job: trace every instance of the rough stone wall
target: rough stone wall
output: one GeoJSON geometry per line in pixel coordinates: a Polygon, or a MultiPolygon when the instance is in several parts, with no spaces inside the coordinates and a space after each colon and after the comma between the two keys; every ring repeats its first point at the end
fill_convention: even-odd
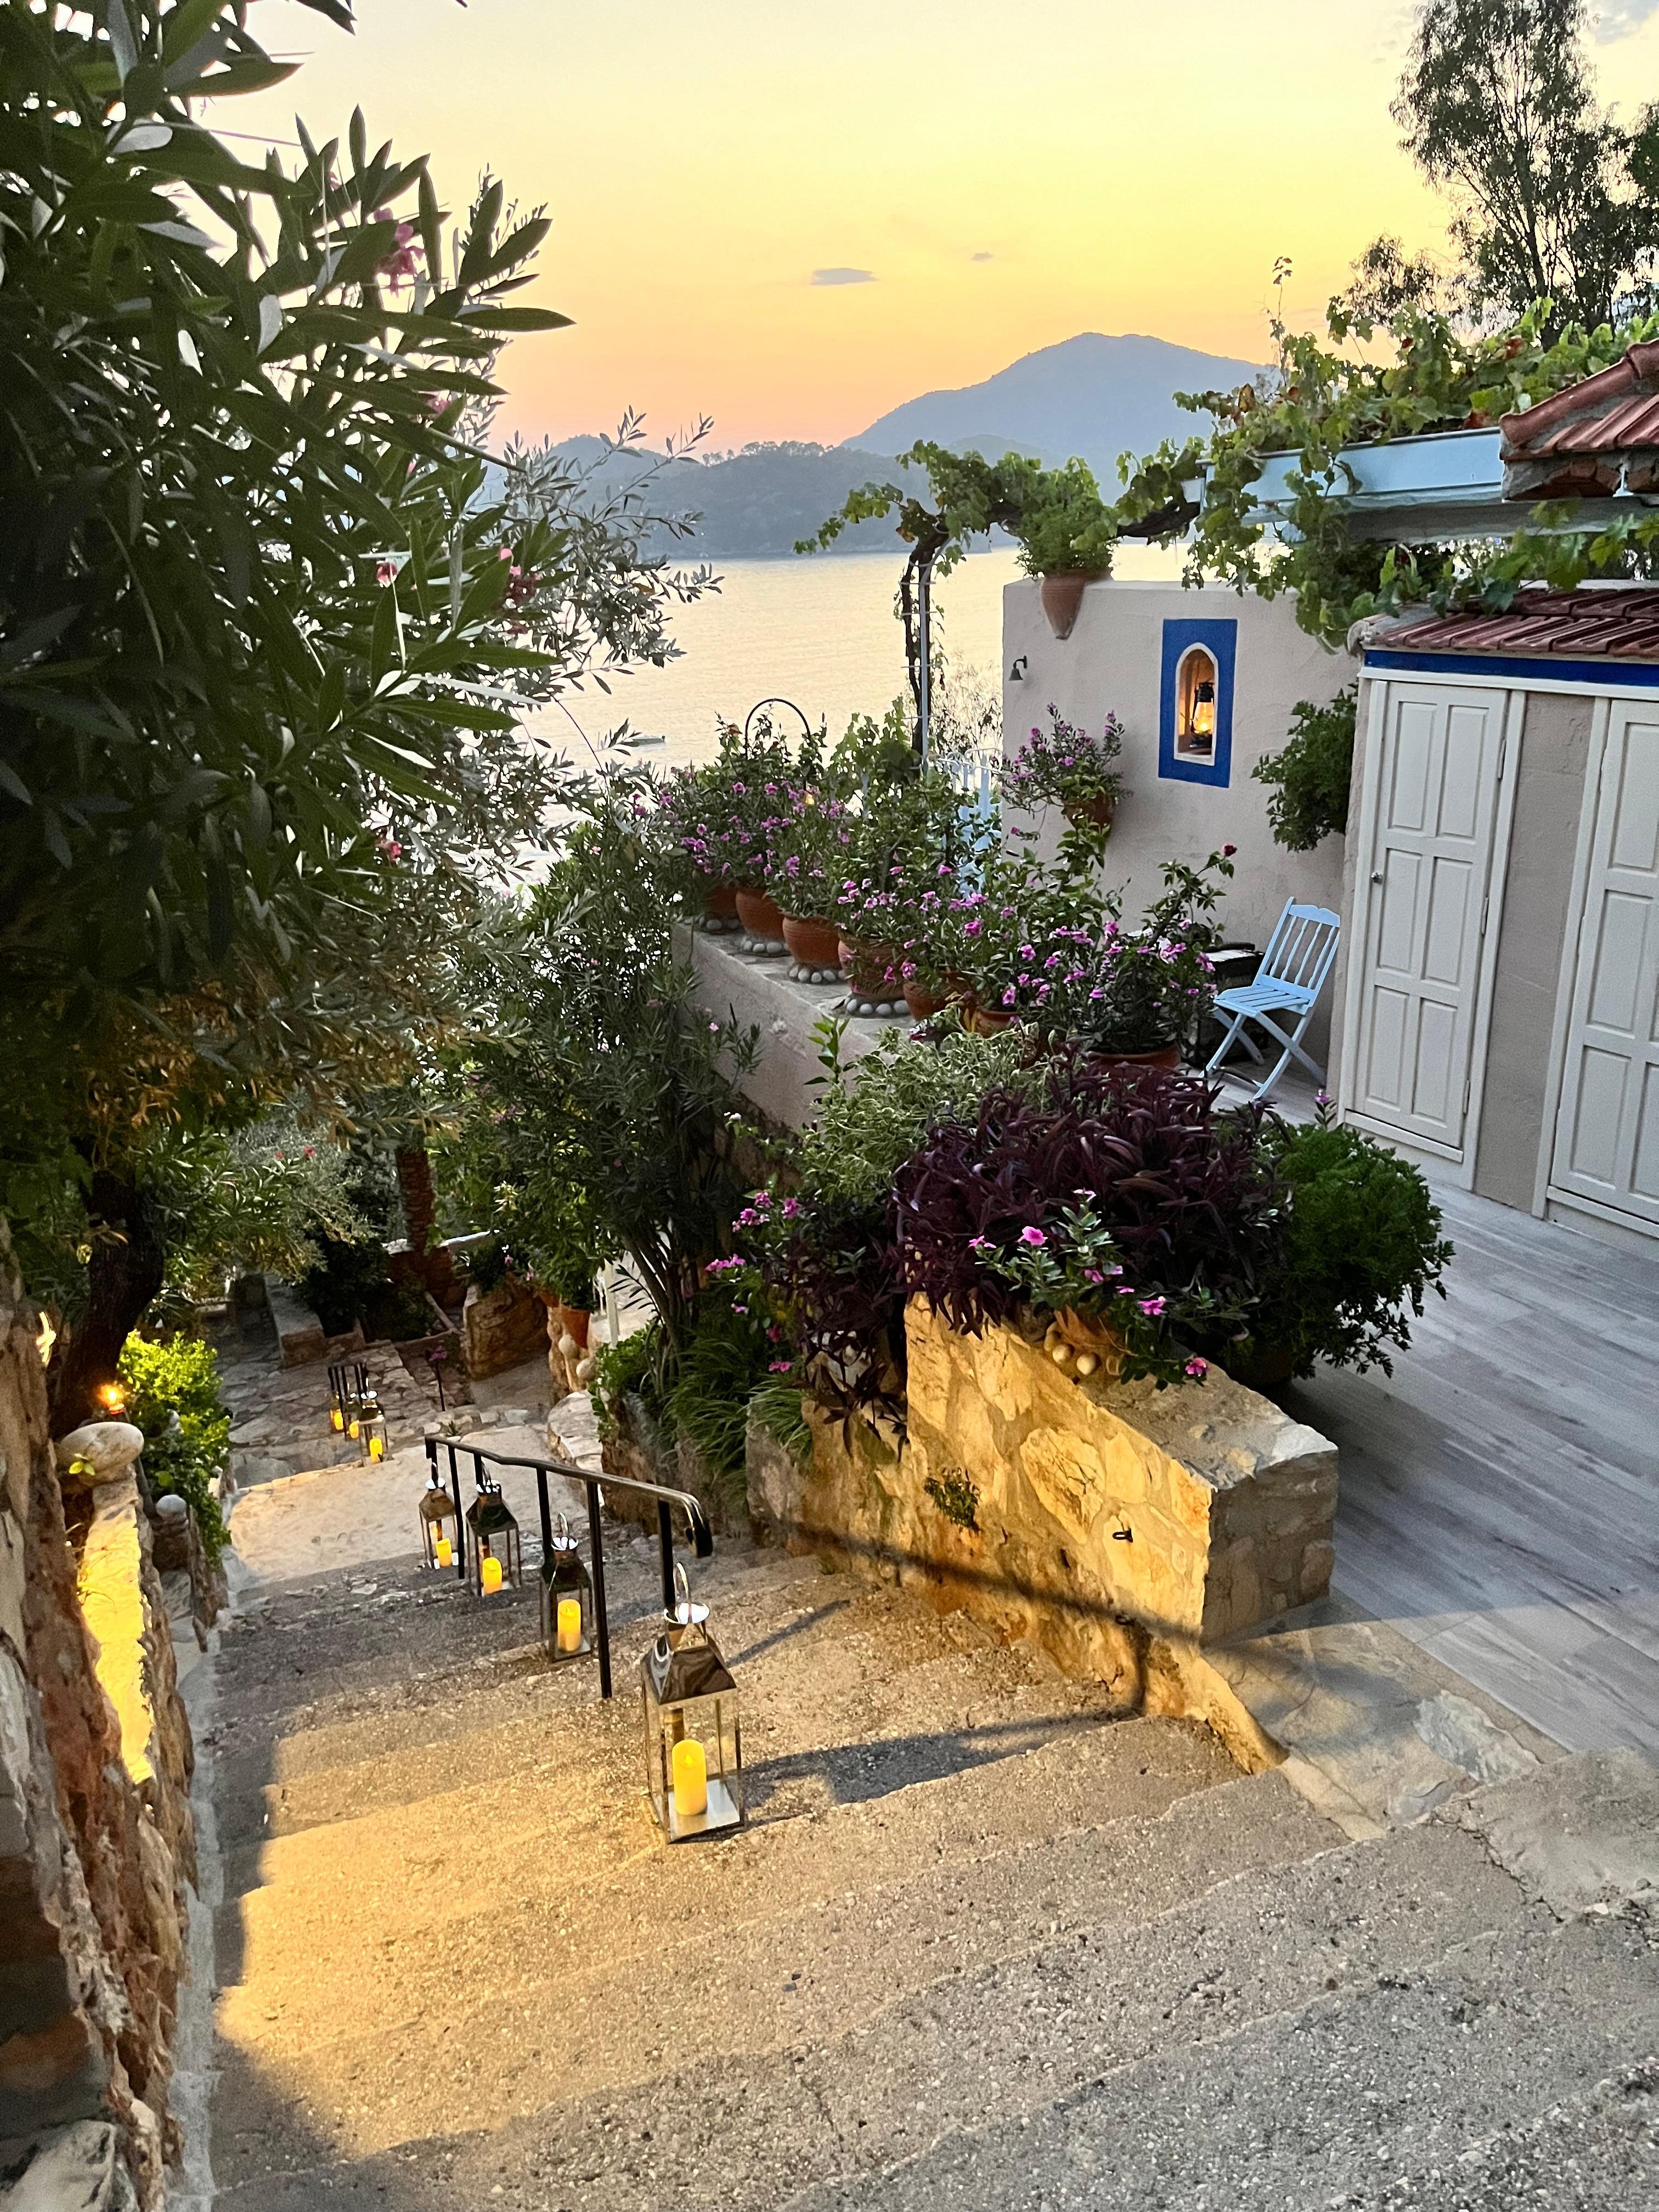
{"type": "Polygon", "coordinates": [[[1106,1683],[1120,1709],[1195,1713],[1211,1721],[1247,1765],[1275,1755],[1202,1655],[1205,1648],[1323,1595],[1331,1572],[1337,1457],[1329,1442],[1213,1368],[1205,1382],[1159,1393],[1152,1384],[1075,1378],[1011,1328],[964,1338],[914,1301],[908,1315],[908,1431],[902,1445],[860,1424],[850,1432],[815,1416],[811,1462],[797,1462],[760,1431],[751,1431],[749,1465],[750,1513],[790,1546],[823,1551],[920,1589],[944,1609],[969,1609],[1010,1638],[1030,1637],[1068,1674],[1106,1683]]]}
{"type": "Polygon", "coordinates": [[[34,1316],[23,1300],[0,1227],[0,2136],[9,2172],[27,2162],[28,2138],[52,2142],[52,2130],[88,2123],[106,2126],[143,2207],[159,2206],[171,2139],[166,2105],[176,1992],[182,1969],[185,1881],[193,1874],[187,1728],[176,1699],[171,1642],[159,1583],[149,1559],[148,1523],[131,1480],[76,1501],[69,1521],[49,1437],[43,1372],[33,1340],[34,1316]],[[88,1626],[78,1586],[94,1527],[94,1571],[107,1602],[103,1653],[88,1626]],[[123,1723],[100,1677],[100,1668],[130,1685],[133,1712],[123,1723]]]}

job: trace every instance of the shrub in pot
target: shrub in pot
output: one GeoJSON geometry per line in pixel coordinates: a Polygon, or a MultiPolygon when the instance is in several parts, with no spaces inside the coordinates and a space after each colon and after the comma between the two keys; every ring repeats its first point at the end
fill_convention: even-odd
{"type": "Polygon", "coordinates": [[[1051,805],[1059,806],[1073,830],[1083,831],[1089,857],[1103,849],[1125,787],[1119,765],[1124,730],[1115,714],[1109,713],[1098,738],[1066,720],[1052,702],[1048,706],[1048,729],[1034,725],[1018,754],[1002,769],[1002,796],[1012,804],[1034,813],[1051,805]]]}

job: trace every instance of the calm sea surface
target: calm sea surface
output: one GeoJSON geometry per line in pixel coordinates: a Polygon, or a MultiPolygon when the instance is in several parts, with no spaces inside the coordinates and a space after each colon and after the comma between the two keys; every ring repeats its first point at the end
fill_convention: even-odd
{"type": "MultiPolygon", "coordinates": [[[[716,564],[722,587],[676,614],[673,630],[683,655],[663,670],[647,669],[614,679],[608,696],[592,685],[542,719],[538,728],[580,757],[585,739],[598,740],[625,718],[634,732],[666,738],[640,757],[663,764],[708,757],[714,750],[716,718],[742,720],[755,702],[777,694],[798,703],[815,726],[823,717],[836,738],[855,711],[879,715],[904,685],[902,632],[892,607],[902,562],[893,556],[856,556],[733,561],[716,564]]],[[[998,685],[1003,586],[1020,574],[1012,549],[969,555],[935,591],[940,629],[952,662],[973,665],[998,685]]],[[[1125,547],[1115,572],[1131,577],[1178,574],[1180,555],[1125,547]]]]}

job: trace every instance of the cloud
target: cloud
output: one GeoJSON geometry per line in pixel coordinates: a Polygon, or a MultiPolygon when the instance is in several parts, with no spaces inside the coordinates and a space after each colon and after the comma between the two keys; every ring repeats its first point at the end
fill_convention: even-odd
{"type": "MultiPolygon", "coordinates": [[[[988,263],[994,258],[989,251],[977,251],[969,257],[974,263],[988,263]]],[[[1659,4],[1659,0],[1656,0],[1656,4],[1659,4]]]]}
{"type": "Polygon", "coordinates": [[[1594,20],[1595,38],[1599,44],[1609,44],[1632,34],[1659,11],[1659,0],[1607,0],[1607,3],[1596,9],[1594,20]]]}
{"type": "Polygon", "coordinates": [[[877,281],[873,272],[867,270],[848,267],[830,267],[814,270],[810,282],[815,286],[839,286],[866,283],[877,281]]]}

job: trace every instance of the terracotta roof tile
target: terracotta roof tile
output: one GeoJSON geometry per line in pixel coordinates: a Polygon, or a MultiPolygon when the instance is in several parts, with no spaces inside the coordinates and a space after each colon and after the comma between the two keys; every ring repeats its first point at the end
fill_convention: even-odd
{"type": "Polygon", "coordinates": [[[1557,593],[1540,590],[1521,592],[1510,608],[1501,612],[1462,610],[1376,638],[1375,649],[1401,653],[1571,659],[1604,659],[1659,663],[1659,586],[1557,593]]]}

